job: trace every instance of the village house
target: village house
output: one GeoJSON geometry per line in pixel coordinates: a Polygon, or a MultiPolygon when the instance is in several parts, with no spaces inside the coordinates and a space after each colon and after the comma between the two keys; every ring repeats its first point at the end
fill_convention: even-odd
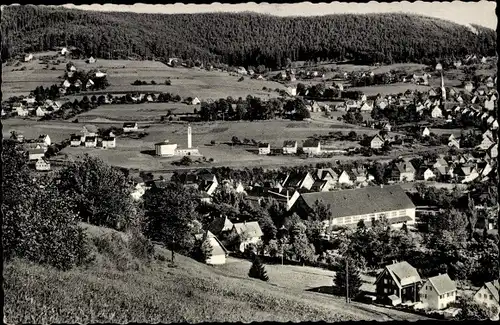
{"type": "Polygon", "coordinates": [[[102,78],[106,76],[106,73],[105,72],[101,72],[99,69],[95,74],[95,77],[98,78],[102,78]]]}
{"type": "Polygon", "coordinates": [[[338,182],[339,176],[332,168],[325,168],[321,169],[317,169],[314,175],[315,181],[311,189],[316,192],[324,191],[328,191],[334,188],[338,182]],[[318,181],[322,182],[319,184],[317,184],[318,181]]]}
{"type": "Polygon", "coordinates": [[[467,92],[471,93],[473,91],[474,87],[472,83],[473,82],[467,82],[464,84],[464,88],[467,92]]]}
{"type": "Polygon", "coordinates": [[[25,55],[24,58],[24,62],[30,62],[33,58],[33,54],[30,53],[30,54],[25,55]]]}
{"type": "Polygon", "coordinates": [[[61,55],[65,55],[69,53],[68,49],[65,47],[63,47],[60,52],[61,55]]]}
{"type": "Polygon", "coordinates": [[[419,292],[420,301],[422,302],[423,308],[434,310],[439,310],[446,309],[448,306],[456,301],[457,293],[457,289],[455,283],[450,278],[447,274],[441,274],[436,276],[429,278],[425,281],[419,292]]]}
{"type": "Polygon", "coordinates": [[[492,135],[491,136],[487,134],[483,134],[483,138],[481,142],[477,147],[478,148],[482,150],[486,150],[490,148],[495,142],[492,135]]]}
{"type": "Polygon", "coordinates": [[[46,146],[50,146],[51,144],[51,140],[49,136],[50,135],[40,135],[38,138],[38,142],[45,144],[46,146]]]}
{"type": "Polygon", "coordinates": [[[410,199],[399,185],[381,186],[380,187],[372,186],[354,189],[337,191],[306,193],[301,193],[299,197],[292,208],[301,218],[306,218],[313,211],[316,201],[323,201],[326,205],[330,205],[330,218],[324,222],[325,229],[328,236],[334,228],[351,227],[356,227],[359,221],[363,220],[366,226],[370,226],[373,219],[378,220],[384,216],[393,227],[400,227],[405,223],[412,226],[415,222],[415,207],[410,199]]]}
{"type": "Polygon", "coordinates": [[[360,110],[366,112],[371,112],[373,109],[373,101],[366,101],[361,105],[360,110]]]}
{"type": "Polygon", "coordinates": [[[500,288],[499,283],[499,279],[490,282],[486,282],[475,294],[474,297],[474,301],[489,308],[496,307],[497,313],[495,319],[498,319],[498,312],[500,308],[499,303],[499,292],[500,288]]]}
{"type": "Polygon", "coordinates": [[[85,147],[88,148],[92,148],[97,146],[97,137],[95,136],[86,136],[85,139],[85,147]]]}
{"type": "Polygon", "coordinates": [[[138,131],[138,123],[136,122],[125,122],[123,125],[123,132],[125,133],[134,132],[138,131]]]}
{"type": "Polygon", "coordinates": [[[486,99],[484,102],[484,108],[485,108],[489,111],[493,111],[495,107],[495,100],[491,99],[486,99]]]}
{"type": "Polygon", "coordinates": [[[217,188],[219,184],[218,180],[217,180],[216,176],[210,173],[203,173],[199,175],[198,176],[199,183],[198,188],[201,192],[205,192],[208,196],[212,196],[217,188]]]}
{"type": "Polygon", "coordinates": [[[50,163],[46,160],[43,158],[41,158],[37,160],[35,164],[35,169],[38,171],[49,171],[50,169],[50,163]]]}
{"type": "Polygon", "coordinates": [[[201,104],[201,101],[196,97],[192,99],[191,102],[188,103],[191,105],[197,105],[201,104]]]}
{"type": "Polygon", "coordinates": [[[251,222],[234,223],[232,228],[231,233],[238,238],[238,248],[240,252],[244,252],[247,246],[251,244],[256,244],[260,241],[263,233],[257,221],[251,222]]]}
{"type": "Polygon", "coordinates": [[[390,181],[395,182],[411,182],[415,180],[415,175],[416,171],[414,167],[410,161],[405,161],[403,162],[399,162],[395,164],[394,163],[394,168],[391,169],[391,172],[390,181]]]}
{"type": "Polygon", "coordinates": [[[442,111],[440,107],[437,106],[433,108],[431,112],[431,117],[436,118],[442,118],[443,116],[442,111]]]}
{"type": "Polygon", "coordinates": [[[91,56],[92,57],[88,58],[87,63],[91,64],[96,62],[96,59],[95,58],[91,56]]]}
{"type": "Polygon", "coordinates": [[[430,131],[428,127],[425,127],[422,131],[421,133],[422,137],[425,137],[430,136],[430,131]]]}
{"type": "Polygon", "coordinates": [[[284,141],[284,142],[282,150],[283,154],[295,154],[297,153],[298,145],[297,141],[289,140],[284,141]]]}
{"type": "Polygon", "coordinates": [[[37,160],[41,159],[45,157],[45,150],[41,148],[37,148],[28,151],[28,159],[31,160],[37,160]]]}
{"type": "Polygon", "coordinates": [[[416,269],[407,262],[405,261],[387,265],[378,276],[375,282],[377,298],[379,300],[390,303],[394,306],[409,302],[413,302],[414,303],[419,301],[418,293],[422,285],[422,281],[416,269]]]}
{"type": "Polygon", "coordinates": [[[295,87],[288,87],[286,88],[286,92],[289,96],[293,96],[292,97],[297,95],[297,88],[295,87]]]}
{"type": "Polygon", "coordinates": [[[422,166],[419,170],[417,175],[417,179],[420,180],[430,181],[435,180],[436,176],[434,172],[432,167],[422,166]]]}
{"type": "Polygon", "coordinates": [[[304,188],[308,190],[310,190],[313,185],[315,182],[314,178],[312,176],[309,172],[304,173],[300,173],[295,172],[291,173],[288,173],[285,177],[283,181],[281,182],[281,186],[283,189],[287,189],[291,188],[296,190],[304,188]]]}
{"type": "Polygon", "coordinates": [[[217,217],[209,224],[208,229],[210,231],[214,234],[218,236],[225,233],[229,233],[233,228],[233,223],[226,217],[228,216],[219,216],[221,217],[217,217]]]}
{"type": "Polygon", "coordinates": [[[350,186],[353,185],[354,181],[354,180],[351,174],[346,170],[342,170],[338,178],[338,183],[342,185],[346,185],[350,186]]]}
{"type": "Polygon", "coordinates": [[[70,146],[77,147],[75,146],[80,146],[82,141],[82,137],[81,135],[73,134],[70,137],[70,146]]]}
{"type": "Polygon", "coordinates": [[[271,148],[269,143],[260,143],[258,146],[258,151],[259,155],[267,155],[271,153],[271,148]]]}
{"type": "Polygon", "coordinates": [[[321,145],[319,140],[313,139],[307,139],[303,144],[303,152],[309,155],[317,155],[321,153],[321,145]]]}
{"type": "Polygon", "coordinates": [[[380,135],[377,134],[371,139],[370,143],[370,147],[373,149],[381,149],[383,146],[385,142],[380,135]]]}
{"type": "Polygon", "coordinates": [[[62,87],[67,88],[68,88],[72,85],[71,84],[68,80],[66,80],[62,83],[62,87]]]}
{"type": "Polygon", "coordinates": [[[102,148],[115,148],[116,146],[116,137],[112,136],[104,136],[102,139],[101,146],[102,144],[102,148]]]}
{"type": "Polygon", "coordinates": [[[133,189],[131,193],[132,198],[137,201],[141,199],[147,189],[146,185],[144,181],[141,177],[133,177],[131,182],[133,187],[133,189]]]}
{"type": "Polygon", "coordinates": [[[209,257],[205,261],[206,264],[211,265],[221,265],[226,263],[226,258],[228,255],[228,251],[216,236],[208,230],[206,232],[196,239],[201,239],[201,246],[207,241],[212,249],[209,257]]]}

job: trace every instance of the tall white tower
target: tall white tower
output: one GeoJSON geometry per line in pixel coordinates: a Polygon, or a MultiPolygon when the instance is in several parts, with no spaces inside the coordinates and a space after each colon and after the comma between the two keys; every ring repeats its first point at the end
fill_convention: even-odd
{"type": "Polygon", "coordinates": [[[188,141],[187,146],[188,144],[188,149],[191,149],[192,147],[192,132],[191,127],[192,126],[188,125],[188,141]]]}

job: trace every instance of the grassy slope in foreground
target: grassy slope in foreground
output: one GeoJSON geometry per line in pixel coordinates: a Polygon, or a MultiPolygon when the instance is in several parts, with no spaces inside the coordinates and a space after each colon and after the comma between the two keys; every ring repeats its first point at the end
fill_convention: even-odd
{"type": "MultiPolygon", "coordinates": [[[[334,321],[357,320],[419,319],[419,316],[390,311],[391,317],[387,317],[388,309],[378,313],[374,308],[358,308],[354,305],[346,306],[340,297],[335,297],[278,287],[252,279],[238,278],[232,274],[226,275],[215,267],[211,267],[182,256],[177,256],[177,268],[169,268],[166,262],[155,261],[149,266],[140,266],[138,270],[119,271],[103,262],[107,257],[98,254],[96,263],[86,268],[78,268],[65,272],[21,261],[13,261],[5,266],[5,314],[9,323],[70,323],[111,322],[115,323],[134,322],[156,322],[257,321],[334,321]]],[[[111,231],[86,226],[91,237],[100,236],[111,231]]],[[[157,255],[170,256],[169,252],[157,247],[157,255]]],[[[120,256],[126,256],[127,252],[121,252],[120,256]]]]}

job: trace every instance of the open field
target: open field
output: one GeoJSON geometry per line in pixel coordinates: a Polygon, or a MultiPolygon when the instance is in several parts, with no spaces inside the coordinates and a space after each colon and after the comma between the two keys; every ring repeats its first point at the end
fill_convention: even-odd
{"type": "Polygon", "coordinates": [[[142,103],[140,104],[114,104],[102,105],[95,109],[78,115],[77,117],[79,121],[87,121],[91,122],[93,119],[100,118],[106,119],[112,121],[138,121],[136,122],[145,121],[153,122],[159,120],[161,116],[166,115],[168,111],[172,111],[172,113],[193,113],[195,108],[200,107],[198,106],[189,105],[182,103],[142,103]]]}
{"type": "MultiPolygon", "coordinates": [[[[98,322],[119,323],[136,322],[157,323],[184,322],[195,323],[200,322],[303,321],[326,321],[330,322],[353,320],[417,320],[425,317],[381,307],[357,303],[345,304],[343,297],[306,291],[306,285],[331,285],[331,277],[319,269],[283,266],[283,272],[270,271],[271,282],[267,283],[247,277],[249,262],[243,261],[240,266],[209,266],[176,254],[176,268],[168,266],[169,252],[156,245],[156,254],[163,256],[163,261],[156,260],[149,264],[142,263],[137,269],[131,268],[120,271],[109,256],[98,252],[95,262],[85,267],[80,267],[64,272],[50,268],[21,261],[15,261],[6,265],[4,276],[4,288],[6,295],[4,310],[8,323],[89,323],[98,322]]],[[[98,227],[88,226],[86,232],[93,239],[111,231],[98,231],[98,227]]],[[[124,248],[118,248],[122,256],[129,256],[124,248]]],[[[131,263],[141,263],[137,260],[129,258],[131,263]]],[[[112,242],[126,239],[120,236],[112,242]]],[[[116,243],[114,247],[125,247],[116,243]]]]}
{"type": "Polygon", "coordinates": [[[38,60],[34,60],[30,62],[21,62],[20,66],[15,66],[2,64],[2,89],[3,101],[13,96],[29,95],[29,93],[39,86],[49,87],[55,84],[59,84],[61,81],[60,77],[64,76],[65,67],[65,63],[61,63],[56,66],[49,65],[50,69],[43,69],[45,66],[38,60]],[[22,71],[14,71],[12,70],[21,68],[26,66],[26,70],[22,71]],[[55,70],[51,69],[55,66],[55,70]]]}
{"type": "MultiPolygon", "coordinates": [[[[201,100],[210,98],[215,99],[231,97],[236,98],[252,95],[266,98],[276,96],[274,92],[262,91],[263,87],[274,89],[279,88],[283,90],[284,86],[276,82],[255,80],[245,77],[244,81],[238,82],[239,76],[232,76],[226,72],[210,71],[202,70],[197,68],[189,69],[181,67],[177,68],[171,68],[158,61],[106,60],[99,60],[95,63],[89,65],[83,60],[72,60],[77,69],[89,70],[94,69],[101,69],[107,72],[110,86],[105,90],[111,92],[168,92],[185,97],[197,97],[201,100]],[[137,79],[149,82],[153,80],[159,84],[153,85],[135,86],[131,85],[137,79]],[[173,85],[169,86],[164,84],[166,79],[170,79],[173,85]]],[[[21,66],[17,67],[3,65],[3,80],[2,87],[4,99],[13,96],[27,95],[39,85],[48,86],[61,82],[58,78],[64,76],[65,62],[55,66],[56,70],[51,70],[52,66],[46,71],[38,59],[27,63],[21,62],[21,66]],[[27,67],[25,71],[11,71],[23,66],[27,67]]],[[[81,94],[91,94],[93,92],[86,92],[81,94]]]]}
{"type": "Polygon", "coordinates": [[[81,60],[73,61],[77,69],[86,69],[97,68],[106,70],[110,86],[106,90],[112,92],[146,92],[150,91],[167,92],[183,97],[198,97],[200,100],[226,98],[230,96],[234,98],[244,97],[251,95],[262,97],[275,96],[275,93],[261,90],[264,87],[273,89],[277,88],[284,89],[283,85],[276,82],[253,80],[246,76],[244,81],[238,82],[239,76],[230,76],[228,72],[208,71],[195,68],[189,69],[181,67],[175,68],[169,67],[158,61],[103,60],[99,60],[93,64],[88,64],[81,60]],[[131,86],[135,80],[147,81],[148,83],[154,80],[158,85],[131,86]],[[173,85],[169,86],[164,84],[166,79],[170,79],[173,85]]]}
{"type": "MultiPolygon", "coordinates": [[[[368,157],[339,155],[329,158],[302,158],[295,156],[262,156],[255,154],[257,147],[242,145],[232,146],[226,143],[231,141],[234,135],[242,141],[246,139],[270,143],[272,149],[281,149],[284,140],[297,140],[300,146],[304,140],[313,135],[327,135],[331,132],[340,131],[344,133],[354,131],[358,134],[375,135],[379,130],[350,125],[325,118],[325,122],[332,121],[332,124],[317,122],[295,122],[287,120],[278,120],[251,122],[227,122],[193,123],[193,146],[198,147],[202,155],[208,159],[212,158],[215,162],[194,165],[190,168],[199,167],[226,166],[235,168],[250,167],[274,168],[284,165],[300,165],[339,160],[355,160],[366,159],[389,160],[398,156],[407,154],[414,155],[434,148],[425,147],[412,149],[402,148],[396,148],[387,156],[376,156],[368,157]],[[211,140],[217,143],[211,146],[211,140]]],[[[187,147],[187,136],[186,125],[181,123],[139,123],[139,128],[143,128],[149,134],[139,140],[121,137],[117,138],[117,147],[112,149],[69,147],[63,149],[61,153],[71,160],[86,153],[90,155],[99,157],[111,165],[149,171],[167,171],[184,168],[179,166],[173,166],[171,163],[180,159],[180,157],[157,157],[152,155],[155,143],[165,140],[175,143],[180,147],[187,147]]],[[[32,120],[10,119],[3,121],[3,137],[9,137],[12,130],[24,134],[26,138],[34,138],[41,134],[49,134],[53,142],[59,142],[64,139],[68,139],[71,134],[80,132],[84,124],[93,124],[100,128],[121,127],[122,123],[115,120],[108,120],[101,118],[73,123],[66,121],[47,121],[42,123],[32,120]]],[[[351,147],[358,147],[360,143],[349,141],[333,141],[328,145],[328,149],[345,149],[351,147]]]]}

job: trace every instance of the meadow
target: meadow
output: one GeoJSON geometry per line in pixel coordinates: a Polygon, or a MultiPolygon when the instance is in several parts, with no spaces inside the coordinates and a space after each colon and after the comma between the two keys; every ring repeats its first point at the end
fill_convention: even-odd
{"type": "Polygon", "coordinates": [[[173,113],[194,113],[195,108],[199,108],[199,106],[189,105],[182,103],[149,103],[136,104],[112,104],[102,105],[95,109],[78,115],[77,117],[79,121],[86,121],[91,122],[95,119],[105,119],[109,121],[124,121],[151,122],[159,121],[161,116],[165,116],[170,111],[173,113]]]}
{"type": "Polygon", "coordinates": [[[209,266],[180,255],[176,254],[176,268],[169,264],[170,252],[159,246],[155,246],[155,259],[148,263],[132,256],[127,245],[127,235],[113,230],[82,224],[89,238],[90,248],[94,255],[94,260],[86,265],[67,271],[61,271],[19,260],[9,262],[5,265],[4,280],[5,300],[4,313],[9,323],[93,323],[97,322],[118,323],[136,322],[155,323],[185,322],[196,323],[200,322],[303,321],[326,321],[330,322],[354,320],[417,320],[425,317],[380,307],[356,303],[346,304],[343,297],[306,291],[308,285],[331,285],[331,276],[320,270],[290,266],[269,266],[271,281],[267,283],[247,277],[249,262],[241,261],[240,265],[209,266]],[[308,280],[308,284],[301,283],[312,272],[314,280],[308,280]],[[277,271],[280,267],[283,273],[277,271]]]}

